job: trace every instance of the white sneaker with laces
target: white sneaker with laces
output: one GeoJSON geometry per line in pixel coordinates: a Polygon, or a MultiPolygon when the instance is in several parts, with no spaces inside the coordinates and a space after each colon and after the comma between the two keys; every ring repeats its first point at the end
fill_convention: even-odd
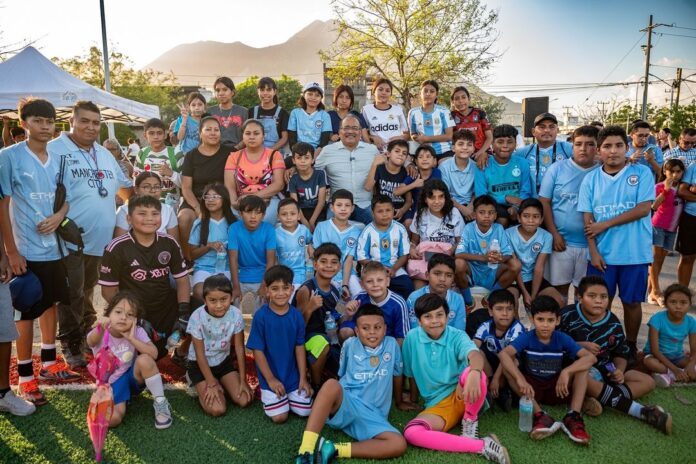
{"type": "Polygon", "coordinates": [[[492,434],[483,438],[484,446],[482,453],[487,460],[495,462],[499,464],[510,464],[510,458],[507,449],[501,445],[496,435],[492,434]]]}
{"type": "Polygon", "coordinates": [[[16,416],[28,416],[36,411],[36,406],[30,402],[16,396],[12,390],[9,390],[0,401],[0,411],[9,413],[16,416]]]}
{"type": "Polygon", "coordinates": [[[671,386],[673,382],[671,377],[667,374],[663,374],[655,373],[652,375],[657,387],[660,388],[666,388],[671,386]]]}
{"type": "Polygon", "coordinates": [[[163,397],[159,397],[154,400],[153,405],[155,412],[155,425],[156,429],[165,429],[171,426],[172,422],[172,417],[170,405],[167,399],[163,397]]]}
{"type": "Polygon", "coordinates": [[[478,420],[462,419],[462,431],[461,436],[470,438],[475,439],[479,439],[478,430],[478,420]]]}

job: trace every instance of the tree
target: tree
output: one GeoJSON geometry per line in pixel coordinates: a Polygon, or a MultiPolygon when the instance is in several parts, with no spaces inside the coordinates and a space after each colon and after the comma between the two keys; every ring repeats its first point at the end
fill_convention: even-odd
{"type": "Polygon", "coordinates": [[[483,78],[498,55],[491,49],[497,34],[494,28],[498,18],[497,11],[488,10],[479,0],[331,0],[339,35],[334,46],[319,53],[327,65],[329,78],[336,84],[345,81],[363,80],[366,76],[383,75],[391,79],[395,87],[395,92],[407,109],[411,107],[411,99],[424,79],[434,79],[444,86],[453,86],[459,83],[475,81],[483,78]]]}
{"type": "MultiPolygon", "coordinates": [[[[289,112],[297,106],[297,101],[301,95],[302,87],[301,83],[297,80],[284,74],[279,78],[274,78],[278,88],[277,94],[280,106],[289,112]]],[[[258,76],[252,76],[247,79],[236,86],[236,94],[234,98],[235,103],[248,108],[251,108],[259,104],[257,92],[257,85],[259,78],[258,76]]]]}

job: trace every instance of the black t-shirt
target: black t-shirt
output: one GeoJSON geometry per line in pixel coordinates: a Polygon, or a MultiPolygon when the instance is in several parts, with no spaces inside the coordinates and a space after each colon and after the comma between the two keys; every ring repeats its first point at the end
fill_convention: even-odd
{"type": "Polygon", "coordinates": [[[396,188],[406,180],[407,173],[405,168],[401,167],[399,173],[395,174],[390,173],[383,164],[377,167],[375,174],[375,181],[374,194],[383,194],[388,196],[392,199],[395,209],[401,208],[405,204],[405,199],[401,196],[397,196],[393,193],[396,188]]]}
{"type": "MultiPolygon", "coordinates": [[[[319,288],[315,279],[310,279],[302,284],[298,291],[303,287],[307,287],[310,293],[316,291],[323,299],[323,304],[321,308],[313,312],[306,324],[305,333],[306,340],[309,340],[313,335],[320,334],[326,334],[324,322],[327,311],[332,313],[337,320],[338,315],[335,308],[337,303],[340,299],[340,292],[338,288],[332,284],[329,291],[325,292],[319,288]]],[[[297,307],[297,291],[292,300],[291,305],[297,307]]]]}
{"type": "Polygon", "coordinates": [[[158,332],[169,333],[178,317],[178,310],[176,290],[171,287],[169,280],[170,273],[175,278],[186,276],[188,272],[180,247],[173,237],[158,232],[154,243],[148,247],[139,244],[130,232],[113,240],[107,245],[101,263],[99,284],[103,286],[118,286],[120,290],[129,290],[137,295],[143,311],[142,317],[150,322],[158,332]]]}
{"type": "Polygon", "coordinates": [[[192,178],[193,183],[192,188],[194,194],[198,199],[202,196],[204,188],[207,184],[217,182],[224,183],[224,172],[227,159],[230,153],[229,149],[221,146],[216,153],[211,156],[204,155],[196,148],[188,152],[185,156],[181,172],[182,176],[187,176],[192,178]]]}

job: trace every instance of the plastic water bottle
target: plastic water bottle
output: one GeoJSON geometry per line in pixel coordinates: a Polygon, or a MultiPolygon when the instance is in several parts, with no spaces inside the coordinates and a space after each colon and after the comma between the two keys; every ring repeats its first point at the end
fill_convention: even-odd
{"type": "Polygon", "coordinates": [[[519,405],[519,427],[520,431],[525,432],[531,432],[532,428],[533,416],[533,401],[528,397],[524,396],[520,398],[519,405]]]}
{"type": "Polygon", "coordinates": [[[177,346],[179,343],[181,339],[181,335],[179,330],[176,330],[168,337],[166,345],[166,349],[169,350],[177,346]]]}
{"type": "MultiPolygon", "coordinates": [[[[498,254],[501,250],[500,244],[498,240],[497,239],[493,239],[489,247],[489,251],[492,252],[498,252],[498,254]]],[[[489,262],[487,266],[491,269],[496,269],[498,268],[498,264],[489,262]]]]}
{"type": "MultiPolygon", "coordinates": [[[[49,234],[39,234],[42,246],[48,248],[56,246],[57,244],[55,233],[49,234]]],[[[44,215],[37,211],[36,214],[36,224],[46,219],[44,215]]]]}
{"type": "Polygon", "coordinates": [[[324,323],[325,323],[325,329],[331,345],[336,345],[339,343],[337,333],[337,326],[335,321],[333,317],[329,311],[327,311],[324,323]]]}
{"type": "Polygon", "coordinates": [[[226,249],[226,244],[225,247],[222,251],[216,251],[215,273],[222,273],[226,272],[228,255],[226,249]]]}
{"type": "Polygon", "coordinates": [[[306,280],[311,280],[314,276],[314,272],[313,261],[310,257],[306,257],[305,260],[305,266],[306,280]]]}

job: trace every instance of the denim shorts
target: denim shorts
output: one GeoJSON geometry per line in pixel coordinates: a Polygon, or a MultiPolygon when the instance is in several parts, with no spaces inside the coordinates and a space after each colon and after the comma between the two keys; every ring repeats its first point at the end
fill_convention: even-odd
{"type": "Polygon", "coordinates": [[[653,237],[652,242],[653,246],[660,247],[668,251],[673,251],[674,247],[677,237],[677,232],[670,232],[663,228],[653,227],[653,237]]]}

